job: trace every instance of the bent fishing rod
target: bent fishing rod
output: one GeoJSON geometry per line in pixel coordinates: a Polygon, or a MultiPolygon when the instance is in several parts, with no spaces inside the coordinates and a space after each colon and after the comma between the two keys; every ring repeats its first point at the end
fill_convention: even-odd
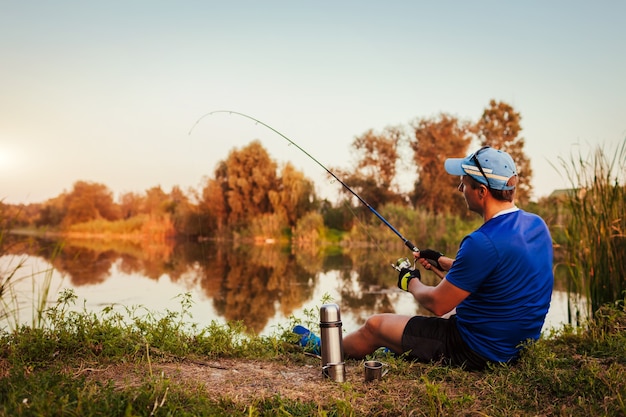
{"type": "Polygon", "coordinates": [[[396,234],[411,251],[415,252],[419,252],[419,249],[411,242],[406,238],[395,228],[379,213],[375,209],[331,171],[305,150],[292,140],[282,133],[271,126],[249,115],[235,111],[227,110],[216,110],[205,114],[198,119],[187,134],[190,135],[194,129],[200,122],[204,118],[214,114],[224,113],[237,115],[248,119],[267,128],[282,137],[315,162],[352,194],[387,226],[391,230],[396,234]]]}

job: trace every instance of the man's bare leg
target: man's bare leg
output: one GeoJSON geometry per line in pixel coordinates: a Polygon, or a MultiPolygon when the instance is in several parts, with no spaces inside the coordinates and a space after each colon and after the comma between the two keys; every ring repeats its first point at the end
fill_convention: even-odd
{"type": "Polygon", "coordinates": [[[395,353],[403,353],[401,342],[404,329],[411,316],[407,316],[394,314],[378,314],[369,317],[364,325],[354,332],[347,335],[343,338],[343,347],[345,356],[356,359],[361,359],[370,354],[380,347],[386,347],[395,353]]]}

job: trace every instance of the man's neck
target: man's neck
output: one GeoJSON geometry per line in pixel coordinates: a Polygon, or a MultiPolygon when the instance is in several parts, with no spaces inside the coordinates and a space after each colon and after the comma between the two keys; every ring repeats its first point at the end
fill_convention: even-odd
{"type": "Polygon", "coordinates": [[[490,202],[487,204],[483,213],[483,221],[486,222],[493,218],[496,215],[502,211],[511,209],[515,208],[515,204],[512,202],[490,199],[490,202]]]}

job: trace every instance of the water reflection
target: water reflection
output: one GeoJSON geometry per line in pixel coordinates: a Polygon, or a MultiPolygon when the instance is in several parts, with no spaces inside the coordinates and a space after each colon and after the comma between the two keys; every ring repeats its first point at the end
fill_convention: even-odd
{"type": "MultiPolygon", "coordinates": [[[[293,251],[276,245],[240,246],[212,243],[181,243],[175,244],[85,240],[60,242],[53,240],[32,240],[12,246],[12,255],[27,254],[32,262],[44,261],[55,269],[57,284],[50,295],[51,302],[55,300],[57,288],[72,288],[85,302],[85,307],[98,312],[103,306],[114,304],[144,306],[150,310],[177,310],[177,295],[190,292],[195,303],[192,313],[192,321],[202,326],[212,322],[242,321],[251,332],[269,334],[277,324],[285,324],[289,316],[303,317],[303,310],[318,307],[326,293],[340,303],[345,330],[352,330],[364,322],[365,318],[376,312],[392,312],[406,314],[427,314],[410,297],[396,289],[396,273],[390,266],[390,260],[407,251],[400,246],[391,254],[370,248],[353,249],[324,254],[321,249],[293,251]]],[[[548,320],[557,324],[564,321],[553,316],[561,307],[554,307],[548,320]]],[[[434,275],[428,273],[424,279],[436,281],[434,275]]],[[[3,257],[5,264],[11,255],[3,257]]],[[[31,268],[24,273],[33,273],[31,268]]]]}

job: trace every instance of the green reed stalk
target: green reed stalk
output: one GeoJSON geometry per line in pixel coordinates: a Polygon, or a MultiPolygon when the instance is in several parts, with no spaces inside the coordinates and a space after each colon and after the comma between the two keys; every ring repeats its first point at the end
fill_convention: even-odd
{"type": "Polygon", "coordinates": [[[626,286],[626,140],[613,152],[606,154],[600,146],[586,158],[580,155],[571,158],[569,165],[561,161],[572,184],[572,189],[567,198],[567,207],[570,211],[565,231],[568,246],[566,261],[569,268],[571,280],[570,290],[586,298],[588,307],[585,313],[588,318],[604,304],[623,299],[626,286]]]}
{"type": "MultiPolygon", "coordinates": [[[[19,309],[18,301],[14,294],[14,286],[17,279],[17,274],[24,265],[24,259],[12,259],[7,263],[3,263],[0,267],[0,328],[1,330],[5,321],[9,326],[18,324],[16,316],[19,309]]],[[[10,229],[12,223],[12,219],[6,217],[0,200],[0,257],[5,255],[7,247],[7,235],[10,229]]]]}
{"type": "MultiPolygon", "coordinates": [[[[32,302],[31,306],[32,310],[32,320],[31,324],[32,328],[44,328],[45,320],[44,314],[49,306],[49,299],[55,268],[51,266],[43,271],[36,274],[32,274],[31,278],[32,296],[32,302]]],[[[51,257],[51,261],[61,253],[61,246],[56,246],[51,257]]]]}
{"type": "Polygon", "coordinates": [[[16,274],[23,266],[24,260],[22,259],[16,264],[9,264],[6,270],[0,270],[0,329],[3,321],[13,328],[16,326],[18,321],[17,316],[19,309],[18,300],[14,293],[14,284],[16,280],[16,274]]]}
{"type": "MultiPolygon", "coordinates": [[[[0,209],[0,257],[5,256],[6,260],[0,267],[0,330],[7,328],[14,330],[21,325],[20,314],[21,307],[24,302],[24,293],[18,289],[23,286],[25,280],[31,279],[31,328],[42,328],[44,324],[44,314],[49,305],[49,298],[54,271],[53,265],[43,271],[36,271],[30,272],[25,271],[27,257],[9,254],[6,238],[11,231],[12,220],[4,218],[4,214],[0,209]]],[[[56,246],[50,260],[51,264],[60,253],[61,246],[56,246]]]]}

